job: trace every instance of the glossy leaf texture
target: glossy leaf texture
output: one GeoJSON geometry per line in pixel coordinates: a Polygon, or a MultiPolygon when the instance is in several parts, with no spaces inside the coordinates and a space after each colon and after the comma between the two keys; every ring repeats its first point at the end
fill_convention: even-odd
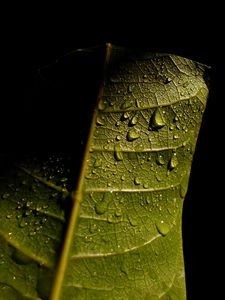
{"type": "Polygon", "coordinates": [[[0,297],[14,299],[91,299],[129,300],[134,299],[152,300],[161,299],[186,299],[181,226],[183,201],[187,190],[193,156],[208,95],[208,88],[204,79],[208,67],[199,63],[179,56],[132,51],[107,44],[105,58],[104,78],[101,86],[93,116],[80,170],[73,179],[78,183],[70,194],[66,185],[67,179],[75,176],[69,172],[69,165],[75,162],[58,157],[27,159],[14,167],[12,172],[3,178],[1,183],[0,218],[1,253],[0,262],[0,297]],[[65,214],[64,208],[71,204],[71,212],[65,214]]]}

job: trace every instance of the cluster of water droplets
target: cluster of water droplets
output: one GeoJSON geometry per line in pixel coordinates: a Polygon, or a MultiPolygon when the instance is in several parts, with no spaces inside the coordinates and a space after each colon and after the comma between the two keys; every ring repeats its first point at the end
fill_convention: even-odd
{"type": "MultiPolygon", "coordinates": [[[[137,232],[143,230],[142,217],[129,212],[122,204],[122,199],[129,206],[127,197],[116,199],[116,193],[122,194],[126,189],[138,193],[144,193],[149,196],[156,190],[175,189],[179,192],[172,200],[170,195],[160,200],[161,194],[156,197],[146,196],[144,200],[140,201],[140,206],[144,207],[153,218],[154,228],[150,228],[154,234],[167,235],[176,223],[176,216],[187,190],[187,182],[182,183],[183,177],[187,177],[186,170],[191,163],[196,131],[201,120],[204,109],[204,104],[201,99],[201,95],[196,92],[199,87],[193,81],[191,77],[182,72],[177,76],[174,75],[179,71],[170,57],[167,63],[160,57],[155,57],[151,69],[144,65],[140,67],[136,77],[125,69],[109,78],[109,82],[105,83],[104,94],[99,101],[93,142],[89,159],[85,187],[92,195],[94,212],[100,220],[115,225],[119,223],[128,225],[137,232]],[[112,209],[112,203],[120,203],[112,209]],[[167,198],[173,201],[171,205],[167,202],[167,198]],[[95,190],[101,197],[95,195],[95,190]]],[[[96,222],[96,228],[100,225],[96,222]]]]}

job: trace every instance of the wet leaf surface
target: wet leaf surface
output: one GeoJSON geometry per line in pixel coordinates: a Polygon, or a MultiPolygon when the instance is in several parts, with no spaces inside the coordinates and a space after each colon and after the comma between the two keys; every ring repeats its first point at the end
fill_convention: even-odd
{"type": "MultiPolygon", "coordinates": [[[[173,55],[145,53],[137,53],[125,49],[107,45],[106,50],[106,64],[102,86],[97,97],[104,59],[103,55],[104,49],[98,48],[76,52],[74,63],[68,60],[71,71],[68,76],[63,71],[66,64],[64,58],[61,67],[43,69],[41,75],[45,82],[54,75],[59,97],[53,98],[44,83],[40,90],[45,94],[42,104],[38,103],[37,109],[40,113],[35,114],[33,122],[33,134],[27,143],[27,135],[23,135],[24,143],[42,154],[34,155],[19,155],[12,159],[11,155],[1,156],[2,165],[0,193],[0,234],[1,238],[0,267],[0,294],[11,299],[110,299],[186,299],[184,266],[183,261],[181,223],[183,201],[186,194],[194,151],[208,95],[208,90],[204,77],[207,67],[188,59],[173,55]],[[69,110],[63,105],[62,114],[68,114],[68,122],[60,124],[59,117],[60,84],[65,77],[71,94],[73,88],[77,110],[69,110]],[[49,98],[51,103],[42,114],[44,101],[49,98]],[[51,130],[46,128],[48,117],[53,121],[51,130]],[[98,71],[94,84],[91,80],[97,67],[98,71]],[[45,149],[55,154],[45,153],[45,149]],[[90,131],[88,127],[85,123],[91,124],[90,131]],[[94,109],[95,98],[98,100],[94,109]],[[40,150],[40,143],[45,146],[40,150]],[[92,87],[86,84],[92,82],[92,87]]],[[[33,119],[29,116],[28,124],[33,119]]]]}

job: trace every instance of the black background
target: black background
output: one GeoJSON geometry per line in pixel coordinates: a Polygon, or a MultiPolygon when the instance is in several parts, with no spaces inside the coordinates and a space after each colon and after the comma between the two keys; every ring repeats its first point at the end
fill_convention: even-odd
{"type": "MultiPolygon", "coordinates": [[[[1,152],[6,153],[25,152],[39,146],[42,133],[46,124],[42,125],[42,111],[45,116],[49,114],[48,128],[53,133],[56,127],[59,134],[53,134],[54,138],[58,138],[67,149],[77,137],[71,129],[64,137],[62,132],[58,129],[60,122],[65,133],[65,124],[68,118],[67,110],[74,111],[74,105],[58,97],[57,102],[58,108],[55,112],[56,116],[51,118],[51,106],[48,102],[47,97],[37,105],[38,98],[35,94],[37,90],[36,83],[36,76],[39,68],[52,63],[59,57],[76,49],[110,42],[122,46],[144,49],[148,51],[166,52],[184,56],[193,59],[211,66],[211,91],[198,142],[194,159],[188,194],[184,206],[183,228],[184,236],[184,248],[188,299],[221,299],[223,290],[221,270],[223,273],[223,241],[224,237],[223,206],[224,197],[222,193],[223,182],[224,144],[224,94],[223,90],[224,82],[224,24],[220,8],[205,4],[197,8],[196,4],[184,3],[178,9],[170,7],[170,3],[159,3],[159,7],[154,7],[150,2],[146,4],[136,3],[123,8],[121,4],[107,3],[97,6],[86,3],[81,7],[44,7],[26,7],[9,11],[3,28],[1,66],[2,77],[1,110],[1,133],[2,137],[1,152]],[[32,119],[40,121],[39,132],[30,125],[32,119]],[[31,101],[36,101],[34,106],[31,101]]],[[[43,151],[47,151],[50,146],[46,139],[40,144],[43,151]]],[[[85,120],[84,116],[80,114],[76,119],[85,120]]],[[[72,120],[67,126],[73,126],[72,120]]]]}

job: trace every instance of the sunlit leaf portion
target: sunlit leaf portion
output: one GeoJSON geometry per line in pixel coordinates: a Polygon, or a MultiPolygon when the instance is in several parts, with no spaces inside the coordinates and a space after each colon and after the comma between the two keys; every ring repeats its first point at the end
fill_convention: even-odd
{"type": "Polygon", "coordinates": [[[56,282],[61,299],[186,299],[185,280],[182,249],[181,217],[183,200],[186,193],[193,155],[208,94],[208,89],[204,80],[204,73],[207,68],[193,61],[173,55],[129,54],[120,49],[109,46],[107,56],[109,64],[104,80],[103,89],[100,94],[98,108],[94,116],[82,172],[75,197],[74,196],[76,216],[70,225],[71,239],[65,243],[69,250],[59,269],[66,273],[56,282]],[[81,206],[78,214],[78,205],[81,206]]]}

